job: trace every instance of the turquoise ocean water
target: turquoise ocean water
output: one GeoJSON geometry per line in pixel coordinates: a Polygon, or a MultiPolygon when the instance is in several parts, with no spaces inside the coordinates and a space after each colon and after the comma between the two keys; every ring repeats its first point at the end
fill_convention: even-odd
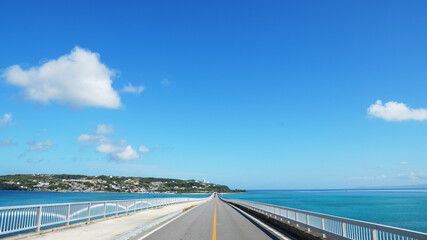
{"type": "Polygon", "coordinates": [[[344,190],[322,191],[263,191],[248,191],[248,193],[236,194],[223,194],[223,198],[236,199],[241,199],[266,203],[322,213],[337,216],[404,228],[427,233],[427,190],[344,190]]]}
{"type": "Polygon", "coordinates": [[[209,196],[209,194],[140,194],[118,193],[88,193],[72,192],[68,193],[46,192],[17,191],[6,191],[0,190],[0,206],[11,206],[26,205],[47,204],[58,203],[81,202],[95,201],[116,200],[134,199],[153,198],[180,197],[195,197],[200,198],[209,196]]]}

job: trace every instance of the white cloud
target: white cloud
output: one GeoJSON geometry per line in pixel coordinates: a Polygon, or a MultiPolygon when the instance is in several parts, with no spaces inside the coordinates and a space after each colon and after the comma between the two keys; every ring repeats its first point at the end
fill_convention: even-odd
{"type": "Polygon", "coordinates": [[[105,137],[101,135],[82,134],[81,134],[78,138],[78,141],[85,142],[83,143],[90,144],[100,144],[105,143],[109,141],[108,138],[105,137]]]}
{"type": "Polygon", "coordinates": [[[109,154],[111,158],[116,160],[121,161],[131,160],[139,158],[139,154],[129,145],[125,146],[124,145],[104,144],[100,144],[96,149],[97,152],[109,154]]]}
{"type": "Polygon", "coordinates": [[[376,178],[380,180],[382,179],[386,179],[388,177],[384,174],[382,174],[376,177],[376,178]]]}
{"type": "Polygon", "coordinates": [[[48,140],[47,140],[43,142],[29,142],[30,146],[28,150],[29,151],[34,151],[39,152],[47,150],[51,148],[53,144],[52,141],[48,140]]]}
{"type": "Polygon", "coordinates": [[[149,152],[149,148],[145,147],[147,146],[142,145],[139,147],[139,151],[143,153],[148,153],[149,152]]]}
{"type": "Polygon", "coordinates": [[[123,87],[122,91],[125,92],[139,94],[144,90],[144,86],[134,86],[130,83],[128,83],[128,85],[123,87]]]}
{"type": "Polygon", "coordinates": [[[427,119],[427,109],[424,108],[414,109],[409,108],[406,104],[391,101],[386,103],[383,105],[381,100],[377,100],[375,104],[370,105],[367,111],[369,115],[389,121],[396,121],[413,120],[422,121],[427,119]]]}
{"type": "Polygon", "coordinates": [[[0,146],[11,146],[16,145],[15,141],[14,143],[12,137],[9,136],[6,140],[0,140],[0,146]]]}
{"type": "Polygon", "coordinates": [[[415,172],[406,171],[398,174],[396,176],[400,178],[414,180],[422,179],[427,178],[427,170],[425,171],[421,171],[417,173],[415,172]]]}
{"type": "Polygon", "coordinates": [[[121,160],[130,160],[139,158],[139,155],[129,144],[123,151],[116,153],[116,156],[121,160]]]}
{"type": "Polygon", "coordinates": [[[402,165],[407,165],[409,163],[407,161],[403,161],[399,163],[402,165]]]}
{"type": "Polygon", "coordinates": [[[123,148],[119,146],[116,146],[112,144],[103,144],[99,145],[96,149],[97,152],[106,153],[115,153],[121,151],[122,151],[123,148]]]}
{"type": "Polygon", "coordinates": [[[0,118],[0,127],[5,125],[6,124],[11,122],[12,120],[12,115],[11,113],[7,113],[3,115],[4,116],[0,118]]]}
{"type": "Polygon", "coordinates": [[[118,94],[112,87],[112,79],[115,75],[114,71],[110,70],[107,66],[100,62],[99,54],[90,51],[76,46],[70,53],[53,60],[48,61],[40,66],[24,70],[18,65],[11,66],[6,69],[2,75],[6,82],[23,88],[24,95],[30,100],[47,104],[54,100],[75,107],[83,107],[88,106],[112,108],[118,108],[122,105],[118,94]]]}
{"type": "Polygon", "coordinates": [[[96,133],[99,135],[108,134],[112,133],[114,130],[113,126],[112,125],[102,124],[98,124],[96,133]]]}
{"type": "Polygon", "coordinates": [[[397,174],[397,177],[405,179],[409,179],[414,180],[419,178],[415,172],[411,172],[407,171],[402,173],[397,174]]]}
{"type": "Polygon", "coordinates": [[[88,144],[94,145],[98,145],[96,148],[96,152],[108,154],[110,158],[119,161],[124,161],[136,159],[140,157],[138,153],[129,145],[127,145],[127,140],[123,139],[118,140],[114,140],[106,137],[103,134],[113,133],[113,125],[99,124],[97,127],[95,134],[82,134],[78,137],[78,141],[88,144]]]}
{"type": "Polygon", "coordinates": [[[374,176],[369,176],[355,177],[351,177],[350,180],[359,181],[366,181],[379,180],[383,180],[387,178],[388,177],[384,174],[380,174],[382,175],[374,176]]]}
{"type": "Polygon", "coordinates": [[[170,82],[168,78],[163,78],[165,79],[161,80],[161,84],[164,86],[170,86],[172,84],[171,80],[170,82]]]}
{"type": "Polygon", "coordinates": [[[106,136],[105,138],[104,134],[109,134],[113,132],[115,130],[114,129],[112,125],[104,124],[98,124],[97,127],[97,129],[94,134],[81,134],[77,139],[78,141],[83,142],[87,144],[101,144],[110,142],[110,141],[106,136]]]}

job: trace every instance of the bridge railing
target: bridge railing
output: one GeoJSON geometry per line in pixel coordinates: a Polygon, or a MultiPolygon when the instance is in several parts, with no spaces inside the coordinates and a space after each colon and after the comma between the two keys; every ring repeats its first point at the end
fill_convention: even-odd
{"type": "Polygon", "coordinates": [[[326,237],[337,239],[368,240],[427,240],[427,234],[425,233],[388,226],[345,218],[291,208],[243,200],[231,199],[223,199],[224,201],[242,206],[280,220],[295,224],[297,227],[301,226],[305,228],[310,232],[311,231],[319,233],[326,237]]]}
{"type": "Polygon", "coordinates": [[[14,233],[29,231],[40,231],[41,228],[47,228],[79,222],[86,221],[93,219],[128,213],[161,206],[193,201],[202,200],[202,198],[152,198],[150,199],[140,199],[124,200],[102,201],[67,203],[56,204],[30,205],[7,207],[0,207],[0,237],[14,233]]]}

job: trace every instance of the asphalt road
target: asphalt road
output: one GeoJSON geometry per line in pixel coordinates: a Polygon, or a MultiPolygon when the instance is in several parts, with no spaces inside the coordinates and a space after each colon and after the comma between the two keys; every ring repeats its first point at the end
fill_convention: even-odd
{"type": "Polygon", "coordinates": [[[168,239],[197,240],[228,240],[251,239],[263,240],[266,239],[288,239],[283,236],[280,236],[277,232],[273,233],[260,223],[222,201],[216,195],[213,199],[203,204],[198,206],[181,216],[146,236],[140,236],[136,239],[159,240],[168,239]]]}

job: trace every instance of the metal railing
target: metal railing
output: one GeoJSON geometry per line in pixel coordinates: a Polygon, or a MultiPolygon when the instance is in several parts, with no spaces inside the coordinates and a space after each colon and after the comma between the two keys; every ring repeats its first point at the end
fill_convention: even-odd
{"type": "Polygon", "coordinates": [[[425,233],[388,226],[345,218],[328,215],[307,211],[267,204],[243,200],[231,199],[222,199],[223,201],[246,207],[252,210],[286,222],[295,224],[297,227],[301,226],[305,228],[310,232],[311,231],[319,233],[326,237],[337,239],[368,240],[427,240],[427,234],[425,233]]]}
{"type": "Polygon", "coordinates": [[[205,199],[203,198],[153,198],[149,199],[127,200],[100,201],[90,202],[63,203],[59,204],[30,205],[7,207],[0,207],[0,237],[14,233],[33,230],[38,231],[42,228],[47,228],[79,222],[116,215],[152,208],[178,203],[195,201],[205,199]]]}

